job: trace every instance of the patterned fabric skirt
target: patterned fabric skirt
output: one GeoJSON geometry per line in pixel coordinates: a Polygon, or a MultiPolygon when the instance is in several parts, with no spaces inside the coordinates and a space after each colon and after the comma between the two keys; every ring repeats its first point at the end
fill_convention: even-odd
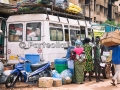
{"type": "Polygon", "coordinates": [[[75,59],[74,66],[74,72],[73,81],[78,83],[82,83],[84,79],[84,72],[85,68],[84,63],[83,61],[82,63],[76,60],[75,59]]]}
{"type": "Polygon", "coordinates": [[[92,71],[94,70],[94,68],[93,62],[92,58],[91,59],[87,59],[85,65],[85,71],[89,71],[87,72],[92,71]]]}

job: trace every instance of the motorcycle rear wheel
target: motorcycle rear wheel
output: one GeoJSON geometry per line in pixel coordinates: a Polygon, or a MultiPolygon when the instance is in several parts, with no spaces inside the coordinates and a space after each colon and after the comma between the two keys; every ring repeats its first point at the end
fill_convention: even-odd
{"type": "Polygon", "coordinates": [[[14,86],[18,79],[18,75],[17,77],[15,73],[12,74],[10,74],[6,80],[5,85],[6,88],[9,88],[14,87],[14,86]],[[9,84],[10,82],[10,86],[9,84]]]}
{"type": "Polygon", "coordinates": [[[44,77],[51,77],[52,75],[51,76],[51,71],[47,70],[44,72],[44,77]]]}

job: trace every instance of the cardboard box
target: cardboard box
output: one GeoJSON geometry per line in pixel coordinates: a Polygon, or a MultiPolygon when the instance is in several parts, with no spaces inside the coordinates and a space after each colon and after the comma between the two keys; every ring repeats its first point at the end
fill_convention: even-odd
{"type": "Polygon", "coordinates": [[[14,35],[13,37],[13,41],[14,41],[18,42],[19,40],[19,36],[18,35],[14,35]]]}
{"type": "Polygon", "coordinates": [[[111,32],[103,34],[102,38],[101,39],[101,43],[104,45],[109,47],[110,46],[120,45],[120,33],[114,32],[111,32]]]}
{"type": "Polygon", "coordinates": [[[43,77],[39,78],[39,83],[38,87],[41,88],[48,88],[52,87],[53,83],[53,78],[49,77],[43,77]]]}
{"type": "Polygon", "coordinates": [[[58,79],[53,79],[53,85],[54,87],[58,87],[62,86],[62,81],[58,79]]]}

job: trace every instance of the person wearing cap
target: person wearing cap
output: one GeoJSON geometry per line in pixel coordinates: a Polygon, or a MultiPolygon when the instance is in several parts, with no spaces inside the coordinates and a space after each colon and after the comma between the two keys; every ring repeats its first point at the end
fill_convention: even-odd
{"type": "Polygon", "coordinates": [[[76,57],[74,61],[74,81],[78,84],[83,84],[84,78],[84,59],[82,62],[78,60],[81,60],[79,59],[80,55],[84,52],[84,49],[81,47],[79,42],[75,42],[76,47],[71,51],[76,53],[76,57]]]}

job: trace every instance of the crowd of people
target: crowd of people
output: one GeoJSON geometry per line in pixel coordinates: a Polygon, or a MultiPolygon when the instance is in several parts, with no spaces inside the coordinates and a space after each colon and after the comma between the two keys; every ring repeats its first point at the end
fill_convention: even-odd
{"type": "MultiPolygon", "coordinates": [[[[80,41],[80,37],[78,34],[76,38],[76,41],[71,41],[71,45],[68,49],[66,57],[67,58],[71,61],[72,61],[74,68],[70,68],[71,72],[72,70],[73,75],[72,82],[75,83],[79,84],[83,84],[86,78],[86,73],[89,73],[89,81],[92,81],[92,75],[93,71],[95,72],[96,82],[103,82],[103,80],[101,80],[100,76],[102,69],[101,65],[99,64],[102,62],[101,57],[103,55],[104,45],[100,44],[100,38],[98,35],[95,39],[95,41],[93,45],[89,44],[92,42],[89,38],[85,38],[82,43],[81,39],[80,41]]],[[[116,72],[112,80],[111,84],[114,85],[115,85],[115,80],[120,76],[118,76],[120,69],[120,46],[118,45],[119,46],[109,47],[109,50],[112,50],[112,63],[114,64],[116,72]]],[[[118,80],[118,83],[116,84],[120,84],[118,80]]]]}

